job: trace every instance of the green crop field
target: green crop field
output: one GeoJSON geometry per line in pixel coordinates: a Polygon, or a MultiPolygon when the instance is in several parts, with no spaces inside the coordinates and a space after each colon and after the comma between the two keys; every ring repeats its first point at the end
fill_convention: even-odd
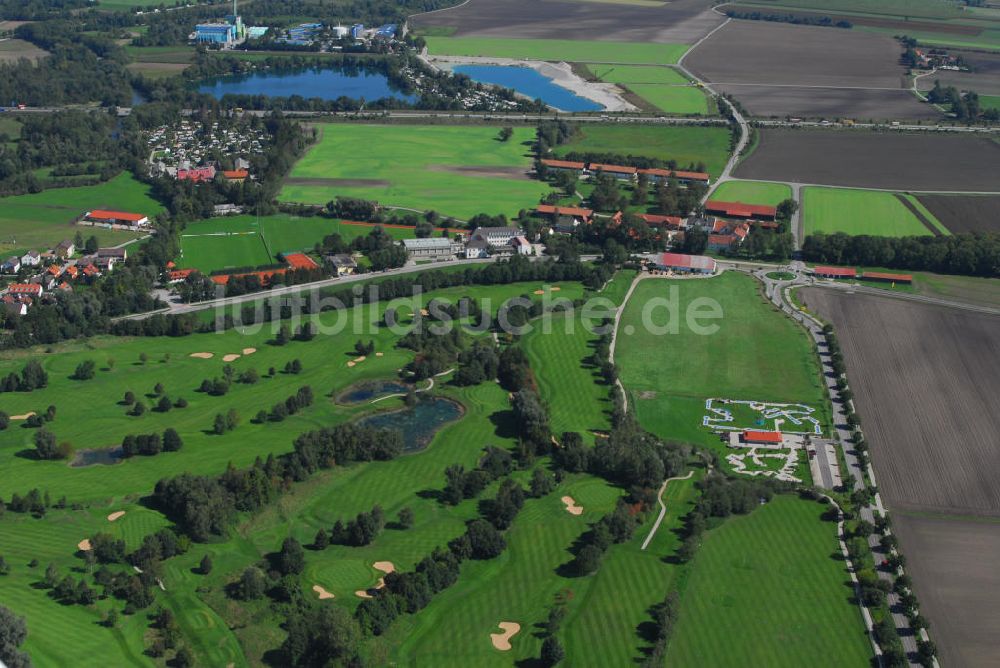
{"type": "Polygon", "coordinates": [[[692,85],[671,85],[632,83],[625,84],[628,89],[651,104],[664,113],[673,114],[708,115],[715,105],[710,105],[709,100],[703,90],[692,85]]]}
{"type": "Polygon", "coordinates": [[[282,201],[324,204],[338,195],[375,200],[382,204],[425,210],[435,210],[444,215],[467,219],[479,213],[515,215],[521,208],[533,208],[549,190],[547,185],[528,176],[532,163],[530,148],[534,135],[534,128],[517,128],[509,142],[497,140],[498,127],[467,126],[359,125],[323,124],[323,138],[294,167],[279,196],[282,201]]]}
{"type": "Polygon", "coordinates": [[[593,75],[603,81],[611,83],[634,84],[653,84],[686,85],[690,84],[690,80],[679,71],[671,67],[636,65],[608,65],[592,64],[587,67],[593,75]]]}
{"type": "Polygon", "coordinates": [[[785,184],[748,181],[725,181],[712,194],[711,199],[723,201],[733,201],[759,205],[768,205],[775,206],[784,200],[792,196],[791,188],[785,184]]]}
{"type": "Polygon", "coordinates": [[[682,594],[680,610],[666,659],[666,665],[757,666],[869,666],[873,655],[857,606],[853,602],[850,578],[840,557],[835,523],[821,521],[824,505],[790,496],[778,496],[748,516],[731,517],[720,527],[709,532],[691,565],[691,575],[682,594]]]}
{"type": "MultiPolygon", "coordinates": [[[[842,232],[853,235],[865,234],[869,235],[896,237],[914,235],[927,235],[932,233],[892,192],[816,187],[807,187],[803,189],[802,214],[806,234],[817,232],[842,232]]],[[[947,229],[928,211],[911,196],[904,195],[941,233],[948,234],[947,229]]]]}
{"type": "Polygon", "coordinates": [[[705,400],[712,397],[751,400],[803,403],[815,408],[822,423],[829,424],[829,410],[816,356],[808,336],[760,295],[758,282],[744,274],[730,272],[708,279],[680,280],[647,279],[640,283],[630,299],[620,321],[615,361],[641,424],[659,436],[712,446],[719,442],[702,423],[705,400]],[[719,305],[723,317],[699,321],[704,326],[718,325],[716,333],[700,334],[687,326],[688,309],[698,299],[719,305]],[[677,295],[676,317],[671,318],[670,306],[648,306],[656,298],[672,299],[672,293],[677,295]],[[644,319],[656,328],[677,322],[677,331],[658,335],[643,324],[644,319]]]}
{"type": "Polygon", "coordinates": [[[429,53],[436,55],[467,56],[484,56],[536,60],[601,63],[644,64],[674,64],[690,46],[681,44],[660,44],[625,42],[534,39],[428,36],[426,39],[429,53]]]}
{"type": "Polygon", "coordinates": [[[982,108],[987,109],[1000,109],[1000,95],[981,95],[979,98],[982,108]]]}
{"type": "Polygon", "coordinates": [[[141,213],[152,217],[164,208],[149,196],[149,187],[137,181],[130,174],[124,173],[100,185],[49,189],[41,193],[0,198],[0,251],[36,249],[44,250],[67,238],[72,239],[78,230],[86,237],[96,235],[102,245],[118,244],[141,235],[125,231],[110,231],[99,227],[79,226],[73,225],[73,221],[87,211],[102,208],[141,213]]]}
{"type": "Polygon", "coordinates": [[[577,137],[554,148],[554,153],[559,156],[576,151],[642,156],[667,160],[675,160],[682,169],[690,164],[705,163],[708,172],[714,177],[720,173],[728,160],[730,133],[726,127],[641,126],[599,125],[582,127],[577,137]]]}

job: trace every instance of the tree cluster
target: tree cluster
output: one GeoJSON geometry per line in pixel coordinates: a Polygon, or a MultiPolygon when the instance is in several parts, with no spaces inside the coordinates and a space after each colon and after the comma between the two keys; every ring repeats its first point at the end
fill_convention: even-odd
{"type": "Polygon", "coordinates": [[[959,234],[944,236],[875,237],[866,235],[851,236],[841,233],[830,234],[816,233],[806,237],[802,247],[803,258],[809,262],[865,266],[879,266],[907,270],[918,270],[949,274],[994,277],[1000,274],[1000,234],[990,233],[959,234]]]}

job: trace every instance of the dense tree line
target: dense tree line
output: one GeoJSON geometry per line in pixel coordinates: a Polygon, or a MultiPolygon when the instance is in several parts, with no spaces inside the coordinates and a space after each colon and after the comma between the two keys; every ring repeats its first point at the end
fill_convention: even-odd
{"type": "Polygon", "coordinates": [[[162,434],[156,433],[132,435],[126,435],[123,439],[121,445],[122,456],[128,458],[138,455],[153,456],[163,452],[173,452],[181,449],[183,442],[177,431],[172,427],[166,429],[162,434]]]}
{"type": "Polygon", "coordinates": [[[940,273],[991,277],[1000,275],[1000,235],[993,233],[977,233],[943,236],[875,237],[866,235],[852,236],[841,233],[830,234],[818,233],[807,236],[802,249],[804,259],[813,262],[836,264],[888,267],[898,269],[928,271],[940,273]]]}
{"type": "Polygon", "coordinates": [[[447,467],[445,471],[445,486],[440,497],[444,503],[451,505],[458,505],[462,500],[478,497],[481,492],[494,481],[511,473],[514,469],[514,463],[513,458],[507,450],[493,446],[487,446],[475,469],[467,470],[460,464],[454,464],[447,467]]]}
{"type": "Polygon", "coordinates": [[[971,91],[960,92],[955,86],[942,86],[940,80],[935,80],[934,87],[927,94],[927,100],[931,103],[948,107],[958,120],[972,123],[980,120],[988,122],[995,122],[1000,121],[1000,109],[993,107],[983,108],[977,92],[971,91]]]}
{"type": "Polygon", "coordinates": [[[639,517],[633,513],[624,499],[619,499],[614,510],[592,525],[589,531],[582,536],[575,547],[575,554],[571,566],[573,572],[580,576],[590,575],[598,570],[604,554],[611,545],[624,543],[631,539],[639,523],[639,517]]]}
{"type": "Polygon", "coordinates": [[[843,19],[835,20],[829,16],[800,15],[789,13],[776,13],[756,11],[747,11],[728,9],[724,12],[728,17],[737,19],[785,23],[789,23],[797,25],[806,25],[824,27],[833,27],[845,29],[850,29],[854,26],[850,21],[843,19]]]}

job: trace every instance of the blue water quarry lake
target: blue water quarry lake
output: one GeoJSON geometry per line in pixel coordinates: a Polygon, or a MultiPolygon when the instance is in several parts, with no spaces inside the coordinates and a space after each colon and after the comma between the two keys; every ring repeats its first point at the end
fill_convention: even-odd
{"type": "Polygon", "coordinates": [[[198,91],[221,99],[225,94],[279,97],[300,96],[307,99],[316,98],[333,101],[343,97],[371,101],[388,98],[415,103],[419,97],[405,93],[390,83],[384,74],[377,72],[367,72],[363,70],[342,70],[325,68],[317,69],[259,72],[243,75],[220,76],[199,82],[198,91]]]}
{"type": "Polygon", "coordinates": [[[556,84],[553,79],[546,77],[534,69],[521,66],[495,65],[460,65],[453,68],[454,73],[463,74],[480,83],[498,85],[512,89],[532,99],[541,99],[545,104],[567,112],[577,112],[600,111],[606,108],[602,104],[576,94],[571,91],[556,84]]]}

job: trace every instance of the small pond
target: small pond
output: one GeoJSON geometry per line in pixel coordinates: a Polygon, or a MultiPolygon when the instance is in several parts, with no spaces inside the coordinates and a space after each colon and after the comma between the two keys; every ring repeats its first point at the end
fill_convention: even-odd
{"type": "Polygon", "coordinates": [[[463,74],[480,83],[499,85],[513,90],[532,99],[540,99],[549,106],[568,112],[586,112],[603,110],[604,106],[592,100],[577,95],[571,91],[556,84],[553,79],[546,77],[534,69],[521,66],[484,65],[462,65],[452,68],[455,73],[463,74]]]}
{"type": "Polygon", "coordinates": [[[85,449],[77,451],[74,458],[69,465],[72,467],[84,467],[94,465],[113,465],[119,463],[123,458],[123,452],[120,446],[97,449],[85,449]]]}
{"type": "Polygon", "coordinates": [[[223,76],[202,80],[198,85],[198,91],[221,99],[225,94],[279,97],[300,96],[304,98],[318,98],[330,101],[343,97],[371,101],[388,98],[409,102],[416,102],[419,97],[402,92],[390,82],[384,74],[355,69],[345,70],[325,68],[258,72],[242,75],[223,76]]]}
{"type": "Polygon", "coordinates": [[[460,418],[463,413],[463,407],[453,400],[439,397],[427,397],[421,399],[414,407],[372,415],[361,419],[359,423],[366,426],[382,429],[401,430],[404,440],[404,450],[409,452],[419,450],[425,447],[442,427],[460,418]]]}
{"type": "Polygon", "coordinates": [[[350,386],[336,398],[337,403],[349,405],[368,403],[377,398],[395,394],[406,394],[412,386],[398,380],[371,380],[357,383],[350,386]]]}

